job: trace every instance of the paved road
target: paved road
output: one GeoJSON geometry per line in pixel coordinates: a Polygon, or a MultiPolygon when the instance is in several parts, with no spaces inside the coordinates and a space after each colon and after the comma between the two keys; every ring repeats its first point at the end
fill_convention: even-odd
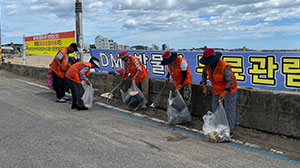
{"type": "Polygon", "coordinates": [[[134,168],[141,167],[145,168],[164,167],[180,167],[184,168],[193,167],[197,168],[204,167],[211,167],[226,168],[241,167],[245,168],[250,167],[268,167],[277,168],[300,167],[300,164],[282,159],[243,149],[230,144],[217,144],[204,141],[202,137],[186,133],[158,124],[146,121],[106,109],[95,107],[88,111],[78,111],[70,109],[70,104],[65,104],[55,103],[54,94],[47,90],[31,86],[25,83],[12,78],[8,78],[0,74],[0,168],[14,167],[24,167],[29,168],[42,167],[61,168],[69,167],[73,168],[106,167],[112,168],[117,167],[123,167],[134,168]]]}

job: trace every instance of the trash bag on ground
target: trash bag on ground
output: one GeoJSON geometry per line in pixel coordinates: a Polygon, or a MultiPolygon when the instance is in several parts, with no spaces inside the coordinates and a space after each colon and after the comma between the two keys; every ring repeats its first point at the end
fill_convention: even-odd
{"type": "Polygon", "coordinates": [[[85,82],[83,80],[82,85],[84,89],[84,93],[81,99],[83,100],[84,104],[87,108],[91,108],[92,106],[93,98],[94,90],[91,83],[91,85],[89,85],[85,82]]]}
{"type": "Polygon", "coordinates": [[[182,124],[188,122],[190,122],[192,118],[190,114],[189,110],[180,93],[176,89],[176,96],[172,98],[172,92],[171,90],[169,96],[168,100],[167,109],[168,120],[168,124],[172,125],[175,124],[182,124]]]}
{"type": "Polygon", "coordinates": [[[206,137],[213,140],[217,142],[225,142],[230,140],[230,130],[226,114],[226,112],[221,101],[219,104],[214,114],[210,111],[206,112],[208,113],[203,116],[204,125],[203,123],[203,132],[206,137]]]}
{"type": "Polygon", "coordinates": [[[135,83],[136,82],[132,82],[132,84],[130,88],[125,92],[124,93],[122,89],[120,90],[121,92],[123,102],[132,110],[134,110],[134,111],[142,107],[145,108],[146,108],[146,104],[147,102],[143,94],[140,89],[139,89],[135,83]]]}

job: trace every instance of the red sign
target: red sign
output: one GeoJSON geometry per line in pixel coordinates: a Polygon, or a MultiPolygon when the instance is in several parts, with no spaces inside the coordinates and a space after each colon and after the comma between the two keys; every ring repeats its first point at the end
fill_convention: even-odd
{"type": "Polygon", "coordinates": [[[28,41],[46,40],[58,39],[69,38],[74,38],[75,36],[75,31],[69,31],[71,32],[55,33],[51,34],[51,33],[43,35],[32,36],[26,37],[25,38],[26,43],[28,41]]]}

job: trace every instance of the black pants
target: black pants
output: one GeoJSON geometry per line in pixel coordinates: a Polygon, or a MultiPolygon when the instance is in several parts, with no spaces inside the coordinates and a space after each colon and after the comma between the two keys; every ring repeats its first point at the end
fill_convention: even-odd
{"type": "MultiPolygon", "coordinates": [[[[65,77],[64,91],[68,93],[70,93],[70,88],[67,82],[67,79],[69,79],[65,77]]],[[[70,66],[66,69],[66,74],[68,70],[69,70],[70,66]]]]}
{"type": "Polygon", "coordinates": [[[72,105],[78,105],[78,107],[82,107],[83,106],[83,102],[81,98],[82,97],[84,93],[84,89],[82,85],[67,78],[66,77],[67,84],[71,90],[72,96],[72,105]]]}
{"type": "Polygon", "coordinates": [[[52,70],[53,82],[53,88],[56,92],[56,98],[59,99],[63,98],[65,95],[65,78],[61,78],[53,71],[52,70]]]}

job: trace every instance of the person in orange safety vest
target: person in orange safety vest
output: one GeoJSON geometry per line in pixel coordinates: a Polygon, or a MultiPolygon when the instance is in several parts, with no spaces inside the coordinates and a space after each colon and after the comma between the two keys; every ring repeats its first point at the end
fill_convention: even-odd
{"type": "Polygon", "coordinates": [[[222,53],[216,52],[211,48],[209,48],[204,51],[203,56],[200,60],[200,63],[205,65],[202,75],[202,79],[201,83],[203,88],[203,93],[207,96],[209,95],[209,91],[207,87],[207,76],[211,83],[213,88],[212,100],[212,104],[213,112],[215,112],[218,106],[219,101],[223,102],[224,108],[226,112],[230,130],[234,128],[235,126],[239,124],[238,112],[237,91],[237,80],[232,70],[232,65],[221,59],[222,53]]]}
{"type": "Polygon", "coordinates": [[[130,73],[131,77],[132,75],[132,80],[136,82],[137,84],[141,89],[147,101],[148,99],[149,93],[149,79],[148,77],[149,73],[139,58],[129,55],[126,50],[121,50],[118,54],[118,59],[122,59],[124,62],[125,68],[125,72],[123,76],[122,77],[122,82],[125,78],[126,74],[130,73]]]}
{"type": "Polygon", "coordinates": [[[57,100],[55,101],[62,103],[69,99],[65,96],[65,73],[69,66],[69,54],[73,53],[74,51],[78,51],[76,43],[73,43],[68,46],[69,47],[63,48],[58,52],[50,65],[50,69],[52,70],[53,82],[53,88],[56,92],[56,96],[57,100]]]}
{"type": "Polygon", "coordinates": [[[98,59],[94,57],[90,57],[92,58],[88,61],[90,62],[78,62],[70,66],[69,70],[67,71],[66,76],[67,85],[70,87],[72,95],[72,103],[71,108],[73,109],[77,108],[77,110],[87,110],[88,108],[84,106],[84,104],[81,98],[82,97],[84,93],[84,89],[81,82],[83,81],[87,83],[86,84],[90,85],[91,83],[87,76],[89,76],[91,67],[92,68],[100,68],[98,59]]]}
{"type": "Polygon", "coordinates": [[[190,110],[191,104],[191,98],[192,90],[191,86],[192,80],[192,74],[189,67],[188,62],[187,60],[177,55],[177,52],[173,52],[167,51],[162,55],[163,60],[161,62],[162,65],[168,65],[168,73],[165,81],[166,81],[167,85],[169,83],[169,79],[170,75],[172,77],[175,88],[180,92],[188,107],[190,110]]]}

